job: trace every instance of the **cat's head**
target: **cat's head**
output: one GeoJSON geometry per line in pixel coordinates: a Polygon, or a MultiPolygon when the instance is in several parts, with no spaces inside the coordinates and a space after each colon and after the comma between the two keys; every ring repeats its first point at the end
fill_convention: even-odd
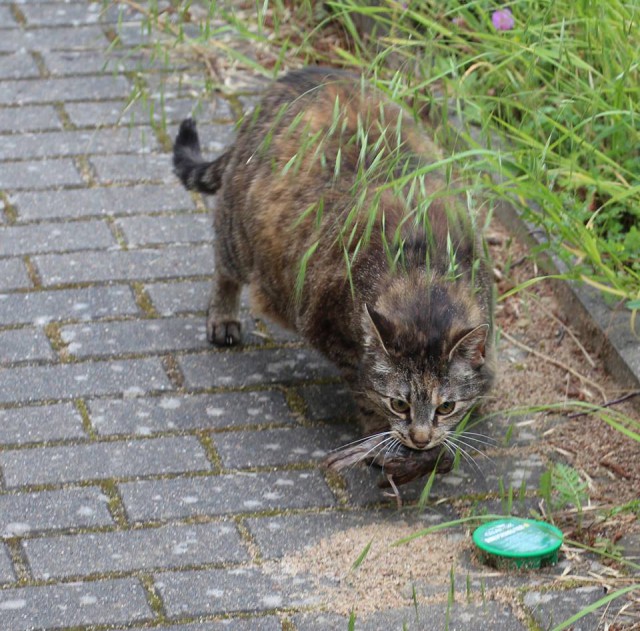
{"type": "Polygon", "coordinates": [[[469,289],[443,280],[422,285],[421,281],[408,279],[396,282],[372,305],[364,305],[362,317],[365,350],[361,366],[359,388],[378,415],[388,420],[393,436],[410,448],[427,449],[440,445],[466,414],[490,388],[493,378],[490,314],[479,306],[469,289]]]}

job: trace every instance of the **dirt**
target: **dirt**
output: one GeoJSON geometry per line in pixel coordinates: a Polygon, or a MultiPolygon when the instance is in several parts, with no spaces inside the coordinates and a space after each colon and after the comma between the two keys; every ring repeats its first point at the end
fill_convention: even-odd
{"type": "MultiPolygon", "coordinates": [[[[319,593],[329,602],[334,613],[349,615],[352,611],[359,615],[381,610],[411,605],[414,585],[429,577],[430,583],[438,584],[440,593],[446,594],[451,568],[455,566],[457,557],[465,547],[470,547],[470,542],[459,535],[433,533],[398,546],[391,544],[416,533],[416,528],[395,522],[391,524],[376,524],[340,531],[310,547],[285,558],[278,565],[278,571],[293,575],[310,573],[319,579],[319,593]],[[355,561],[364,554],[361,564],[354,568],[355,561]]],[[[420,601],[423,605],[428,600],[421,596],[420,601]]]]}

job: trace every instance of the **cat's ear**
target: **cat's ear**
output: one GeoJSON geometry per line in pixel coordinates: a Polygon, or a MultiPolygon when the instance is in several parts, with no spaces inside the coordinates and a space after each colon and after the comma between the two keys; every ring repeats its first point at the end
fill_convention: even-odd
{"type": "Polygon", "coordinates": [[[394,328],[391,321],[372,307],[365,304],[364,314],[365,324],[365,329],[371,332],[377,339],[385,352],[389,354],[388,349],[395,336],[394,328]]]}
{"type": "Polygon", "coordinates": [[[486,345],[489,329],[489,324],[482,324],[464,333],[460,339],[455,344],[449,354],[449,362],[457,358],[468,362],[472,368],[478,368],[483,365],[485,361],[486,345]]]}

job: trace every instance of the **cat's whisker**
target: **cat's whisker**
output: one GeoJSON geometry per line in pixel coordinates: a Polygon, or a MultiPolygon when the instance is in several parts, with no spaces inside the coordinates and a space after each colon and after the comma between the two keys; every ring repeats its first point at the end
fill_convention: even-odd
{"type": "Polygon", "coordinates": [[[364,442],[370,439],[375,437],[388,435],[392,433],[390,430],[385,432],[381,432],[377,434],[369,435],[358,439],[345,444],[330,451],[329,453],[334,453],[347,448],[356,444],[364,442]]]}
{"type": "Polygon", "coordinates": [[[482,438],[486,439],[486,440],[497,444],[498,441],[494,438],[485,434],[476,432],[470,432],[465,430],[465,431],[460,432],[460,435],[467,436],[473,436],[482,438]]]}
{"type": "Polygon", "coordinates": [[[468,441],[489,447],[494,447],[498,446],[498,442],[493,439],[487,439],[487,437],[484,439],[478,438],[474,436],[470,436],[465,433],[459,435],[454,436],[454,440],[458,436],[463,438],[468,441]]]}
{"type": "Polygon", "coordinates": [[[445,444],[449,444],[455,451],[454,455],[459,452],[462,458],[468,463],[472,470],[474,469],[484,478],[484,473],[477,463],[475,461],[466,451],[463,447],[457,444],[453,443],[448,439],[445,439],[445,444]]]}
{"type": "Polygon", "coordinates": [[[483,457],[490,462],[495,465],[495,461],[490,457],[482,451],[473,445],[465,442],[459,438],[457,441],[453,441],[456,446],[463,445],[468,449],[471,449],[479,455],[483,457]]]}

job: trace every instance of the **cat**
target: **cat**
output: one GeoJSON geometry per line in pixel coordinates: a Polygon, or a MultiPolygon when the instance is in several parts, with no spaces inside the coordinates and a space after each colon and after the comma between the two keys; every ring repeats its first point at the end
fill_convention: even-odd
{"type": "Polygon", "coordinates": [[[493,290],[490,269],[482,242],[463,200],[449,190],[442,166],[433,166],[442,155],[411,115],[355,73],[327,68],[311,67],[289,73],[272,84],[256,109],[241,122],[235,142],[215,161],[203,160],[194,120],[183,120],[174,144],[174,171],[187,189],[218,196],[214,217],[216,239],[213,287],[208,309],[207,332],[209,342],[226,347],[240,342],[239,299],[242,285],[249,284],[253,310],[296,332],[338,366],[358,402],[366,430],[380,437],[367,456],[381,462],[401,449],[403,454],[438,453],[445,446],[452,453],[451,435],[457,424],[489,390],[494,377],[493,336],[493,290]]]}

